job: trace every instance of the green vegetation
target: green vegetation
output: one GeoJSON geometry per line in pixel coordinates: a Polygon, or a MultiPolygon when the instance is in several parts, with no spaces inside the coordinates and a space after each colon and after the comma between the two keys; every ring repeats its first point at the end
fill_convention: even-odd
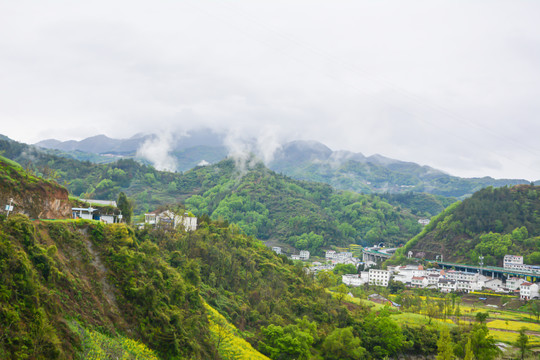
{"type": "Polygon", "coordinates": [[[538,214],[540,210],[540,187],[531,185],[520,185],[509,188],[505,187],[495,189],[490,187],[476,193],[470,198],[451,205],[442,213],[433,219],[429,225],[425,227],[423,231],[408,242],[403,248],[398,250],[391,262],[403,261],[408,251],[413,251],[416,257],[418,253],[423,252],[428,259],[434,259],[435,255],[444,254],[444,260],[472,264],[478,264],[480,255],[484,256],[484,264],[501,266],[503,257],[507,254],[524,255],[524,262],[530,264],[540,264],[540,218],[538,214]]]}
{"type": "Polygon", "coordinates": [[[288,175],[297,179],[327,183],[338,189],[366,193],[427,193],[439,196],[430,198],[423,195],[416,199],[414,195],[407,195],[408,199],[396,199],[416,202],[418,211],[427,211],[434,216],[438,207],[436,203],[443,198],[439,197],[463,198],[485,187],[490,186],[498,187],[510,185],[525,184],[526,180],[494,179],[489,177],[477,178],[461,178],[452,176],[432,168],[409,162],[405,162],[384,158],[379,155],[359,160],[328,158],[328,154],[311,153],[306,149],[295,149],[289,148],[283,156],[279,156],[269,167],[274,170],[288,175]]]}
{"type": "Polygon", "coordinates": [[[272,172],[252,159],[250,168],[241,173],[234,161],[229,159],[212,166],[198,167],[185,173],[162,172],[128,159],[101,165],[52,156],[20,143],[0,140],[0,148],[9,156],[19,161],[29,170],[42,175],[54,171],[56,180],[65,183],[71,193],[82,198],[116,200],[121,192],[134,202],[134,215],[138,216],[165,204],[177,204],[185,201],[185,206],[197,216],[208,215],[215,220],[222,219],[239,225],[243,232],[264,240],[271,239],[320,254],[321,248],[354,244],[370,245],[381,242],[391,245],[402,244],[419,232],[421,227],[411,213],[398,205],[392,205],[378,196],[335,191],[329,185],[295,180],[272,172]]]}

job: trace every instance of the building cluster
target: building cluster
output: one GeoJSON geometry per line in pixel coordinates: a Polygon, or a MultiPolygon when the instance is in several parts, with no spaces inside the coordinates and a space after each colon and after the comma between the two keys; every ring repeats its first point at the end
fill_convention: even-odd
{"type": "Polygon", "coordinates": [[[500,293],[512,293],[519,294],[521,299],[527,300],[539,298],[539,284],[528,282],[524,279],[515,277],[508,278],[504,284],[501,279],[488,277],[477,273],[466,272],[451,270],[429,269],[425,269],[420,265],[408,265],[406,266],[389,266],[387,270],[371,269],[355,274],[346,274],[342,276],[342,282],[347,285],[352,286],[360,286],[365,284],[382,286],[387,287],[391,279],[403,283],[408,287],[413,288],[426,288],[437,289],[441,292],[445,293],[454,292],[461,292],[465,293],[487,289],[500,293]]]}

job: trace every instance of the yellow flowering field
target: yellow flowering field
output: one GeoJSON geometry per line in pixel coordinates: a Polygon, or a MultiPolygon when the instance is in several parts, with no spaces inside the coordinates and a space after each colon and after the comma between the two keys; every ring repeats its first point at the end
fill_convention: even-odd
{"type": "Polygon", "coordinates": [[[256,350],[245,340],[238,335],[237,334],[237,329],[231,324],[216,310],[206,303],[205,303],[209,316],[210,330],[215,343],[221,357],[225,359],[246,360],[270,360],[270,359],[256,350]]]}

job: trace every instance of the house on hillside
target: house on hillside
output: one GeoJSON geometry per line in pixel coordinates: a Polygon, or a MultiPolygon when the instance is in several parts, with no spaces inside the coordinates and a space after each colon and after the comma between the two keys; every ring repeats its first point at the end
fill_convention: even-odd
{"type": "Polygon", "coordinates": [[[279,255],[280,254],[282,254],[282,248],[280,247],[274,246],[273,248],[272,246],[272,251],[279,255]]]}
{"type": "Polygon", "coordinates": [[[79,203],[90,206],[86,207],[81,206],[77,207],[72,207],[72,219],[82,219],[102,221],[109,224],[122,222],[122,215],[120,210],[118,209],[115,201],[97,200],[79,199],[79,203]]]}
{"type": "Polygon", "coordinates": [[[197,218],[193,216],[189,216],[187,212],[182,216],[175,213],[169,210],[167,210],[160,212],[156,211],[149,213],[145,213],[145,224],[151,225],[166,229],[175,229],[179,226],[183,226],[186,231],[195,231],[197,228],[197,218]]]}

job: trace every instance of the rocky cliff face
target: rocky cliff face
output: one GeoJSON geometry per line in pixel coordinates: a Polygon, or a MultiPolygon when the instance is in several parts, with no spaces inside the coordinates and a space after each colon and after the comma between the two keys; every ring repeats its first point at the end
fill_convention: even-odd
{"type": "Polygon", "coordinates": [[[65,219],[71,217],[71,206],[68,196],[68,191],[58,184],[39,178],[33,176],[24,171],[18,164],[1,157],[0,158],[0,199],[1,213],[5,213],[5,205],[10,203],[10,199],[13,199],[13,213],[22,213],[34,219],[65,219]]]}

